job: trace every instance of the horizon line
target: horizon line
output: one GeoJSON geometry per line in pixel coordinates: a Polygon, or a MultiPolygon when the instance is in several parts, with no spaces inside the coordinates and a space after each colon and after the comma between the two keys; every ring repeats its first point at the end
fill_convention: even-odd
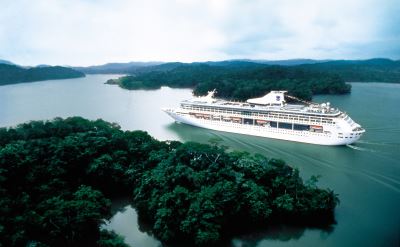
{"type": "Polygon", "coordinates": [[[196,63],[219,62],[234,61],[255,62],[253,63],[262,62],[269,62],[290,61],[303,60],[322,61],[326,62],[337,61],[364,61],[381,59],[388,60],[395,62],[400,61],[400,58],[396,59],[385,57],[370,57],[372,58],[358,59],[347,59],[343,58],[337,59],[327,58],[323,59],[305,58],[300,58],[278,59],[274,60],[268,59],[262,59],[240,58],[229,59],[217,60],[201,60],[193,61],[187,62],[189,61],[170,60],[166,61],[148,60],[132,60],[125,62],[118,61],[116,62],[109,62],[96,64],[86,65],[81,65],[59,64],[52,64],[40,63],[33,65],[29,65],[16,63],[8,59],[0,58],[0,61],[4,61],[8,63],[0,63],[1,64],[6,64],[11,63],[11,65],[15,65],[23,67],[51,66],[74,67],[88,67],[101,66],[109,64],[117,64],[140,63],[156,63],[161,64],[172,63],[176,63],[191,64],[196,63]]]}

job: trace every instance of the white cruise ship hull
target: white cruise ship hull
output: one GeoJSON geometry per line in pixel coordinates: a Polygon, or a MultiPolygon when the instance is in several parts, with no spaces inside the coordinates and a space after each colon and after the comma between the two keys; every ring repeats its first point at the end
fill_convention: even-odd
{"type": "Polygon", "coordinates": [[[284,129],[273,127],[265,126],[249,125],[238,123],[220,121],[216,121],[208,119],[199,119],[186,114],[179,114],[171,109],[163,109],[166,113],[178,122],[198,127],[220,131],[256,136],[290,141],[314,144],[323,145],[345,145],[353,143],[359,139],[362,135],[352,135],[349,133],[339,137],[337,133],[333,132],[327,133],[319,133],[307,131],[284,129]]]}

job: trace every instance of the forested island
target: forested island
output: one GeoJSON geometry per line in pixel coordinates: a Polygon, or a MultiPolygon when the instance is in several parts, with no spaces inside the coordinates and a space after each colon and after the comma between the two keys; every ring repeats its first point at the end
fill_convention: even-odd
{"type": "Polygon", "coordinates": [[[145,230],[165,243],[185,242],[199,246],[217,245],[221,241],[247,229],[264,228],[277,223],[298,224],[305,226],[326,226],[334,223],[334,210],[338,202],[338,197],[332,190],[316,188],[316,176],[304,182],[297,171],[281,160],[243,152],[229,151],[215,143],[208,145],[190,142],[186,143],[175,141],[158,141],[142,131],[122,131],[118,125],[101,120],[91,121],[78,117],[64,119],[58,118],[51,121],[32,121],[12,128],[0,128],[0,246],[125,246],[122,237],[99,228],[111,215],[110,205],[112,199],[129,196],[141,219],[150,227],[145,230]]]}
{"type": "Polygon", "coordinates": [[[24,68],[16,65],[6,64],[0,64],[0,85],[13,84],[18,83],[39,81],[48,80],[63,79],[84,77],[86,75],[79,71],[70,68],[58,66],[44,66],[28,68],[24,68]]]}
{"type": "Polygon", "coordinates": [[[244,59],[220,61],[197,62],[193,63],[167,62],[168,63],[156,62],[139,62],[117,63],[111,63],[97,66],[79,67],[72,67],[75,69],[84,73],[91,74],[96,74],[100,73],[107,74],[128,74],[135,75],[146,72],[157,71],[166,71],[171,70],[180,66],[189,65],[206,65],[224,67],[256,67],[276,65],[288,67],[295,67],[310,70],[337,74],[347,82],[379,82],[400,83],[400,60],[394,60],[382,58],[374,58],[365,60],[328,60],[299,59],[277,60],[258,60],[244,59]]]}
{"type": "Polygon", "coordinates": [[[123,88],[132,90],[139,89],[157,89],[164,86],[183,88],[193,88],[194,95],[205,95],[209,91],[216,89],[218,97],[237,100],[245,100],[249,98],[264,96],[268,92],[272,90],[287,90],[289,94],[304,99],[311,100],[313,94],[343,94],[350,93],[351,86],[345,83],[343,79],[338,75],[326,72],[313,71],[296,67],[270,66],[243,62],[241,63],[236,63],[236,66],[215,66],[203,64],[180,65],[170,70],[164,71],[153,71],[140,73],[136,75],[131,75],[109,80],[105,83],[112,84],[117,84],[123,88]]]}
{"type": "MultiPolygon", "coordinates": [[[[345,94],[350,93],[352,87],[344,82],[383,82],[400,83],[400,62],[387,59],[352,60],[322,60],[297,59],[293,60],[270,61],[256,60],[238,60],[192,63],[166,63],[149,66],[125,66],[120,68],[127,76],[107,81],[108,84],[116,84],[123,88],[131,90],[142,89],[157,89],[164,86],[183,88],[194,88],[194,95],[204,95],[209,90],[217,89],[217,97],[238,100],[244,100],[249,98],[262,96],[270,90],[287,90],[290,94],[310,101],[314,94],[345,94]]],[[[114,66],[109,68],[105,64],[103,69],[114,73],[120,69],[114,66]]]]}

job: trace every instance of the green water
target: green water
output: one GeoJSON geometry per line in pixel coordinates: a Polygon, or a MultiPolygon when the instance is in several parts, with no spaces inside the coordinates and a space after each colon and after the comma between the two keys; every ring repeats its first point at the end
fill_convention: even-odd
{"type": "MultiPolygon", "coordinates": [[[[318,96],[313,99],[319,102],[329,101],[334,106],[346,112],[367,131],[359,141],[349,146],[333,147],[297,143],[212,131],[174,123],[160,108],[166,106],[177,106],[180,100],[191,97],[191,91],[186,89],[174,89],[164,88],[152,91],[127,91],[114,86],[102,84],[114,75],[91,75],[83,78],[12,85],[0,87],[0,126],[8,126],[34,119],[49,119],[57,116],[64,117],[78,115],[91,119],[103,118],[108,121],[119,123],[123,129],[138,129],[145,130],[155,137],[162,140],[171,139],[190,141],[206,142],[213,137],[219,137],[223,140],[222,144],[231,148],[264,154],[265,156],[281,158],[300,170],[303,177],[307,178],[313,174],[322,176],[318,185],[332,189],[339,194],[341,202],[336,211],[337,224],[329,231],[317,229],[282,227],[239,237],[231,241],[233,246],[399,246],[400,238],[400,84],[367,83],[353,83],[352,94],[343,96],[318,96]]],[[[126,242],[134,246],[159,246],[160,242],[138,230],[136,213],[129,205],[117,212],[106,227],[114,230],[126,237],[126,242]]]]}

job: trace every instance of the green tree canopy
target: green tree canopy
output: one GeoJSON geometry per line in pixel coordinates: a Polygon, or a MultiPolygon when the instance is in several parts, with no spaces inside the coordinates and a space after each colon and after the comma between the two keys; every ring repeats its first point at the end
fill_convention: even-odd
{"type": "Polygon", "coordinates": [[[25,246],[31,244],[38,246],[124,246],[122,238],[113,233],[100,230],[100,225],[111,216],[110,199],[119,196],[131,196],[140,217],[150,225],[148,231],[165,243],[184,241],[200,246],[217,244],[234,232],[240,232],[251,227],[264,227],[279,222],[308,224],[322,221],[326,224],[331,224],[334,209],[338,202],[337,195],[331,190],[319,189],[316,185],[317,177],[313,177],[309,182],[303,183],[298,171],[288,166],[284,161],[241,152],[230,152],[216,143],[208,145],[191,142],[185,143],[174,141],[158,141],[142,131],[121,131],[118,125],[99,120],[91,121],[78,117],[64,119],[57,118],[51,121],[34,121],[11,128],[0,128],[0,244],[6,246],[25,246]]]}

